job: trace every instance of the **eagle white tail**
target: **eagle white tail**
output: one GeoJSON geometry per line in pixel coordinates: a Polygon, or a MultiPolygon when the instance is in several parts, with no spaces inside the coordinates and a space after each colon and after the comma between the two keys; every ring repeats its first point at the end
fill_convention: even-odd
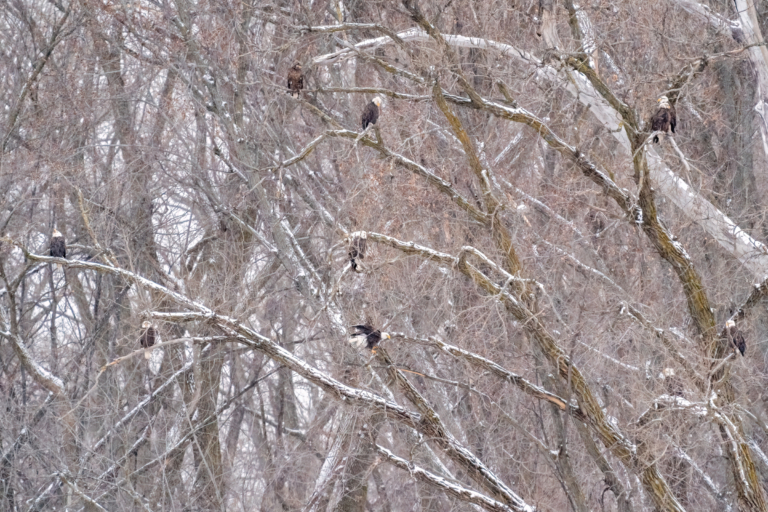
{"type": "Polygon", "coordinates": [[[358,349],[365,347],[367,343],[367,335],[360,333],[362,334],[356,334],[349,337],[348,342],[354,347],[358,349]]]}

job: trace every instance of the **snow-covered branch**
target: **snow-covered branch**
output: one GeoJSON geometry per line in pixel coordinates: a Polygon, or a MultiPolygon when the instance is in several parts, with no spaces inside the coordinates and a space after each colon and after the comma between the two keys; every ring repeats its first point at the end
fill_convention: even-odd
{"type": "Polygon", "coordinates": [[[725,501],[725,497],[723,492],[717,489],[717,487],[711,477],[699,466],[694,459],[678,446],[675,446],[675,451],[676,455],[686,461],[701,479],[704,486],[724,508],[724,510],[728,510],[730,508],[725,501]]]}
{"type": "Polygon", "coordinates": [[[71,489],[77,495],[93,509],[99,511],[106,512],[108,511],[95,500],[86,494],[79,488],[75,482],[71,481],[70,477],[62,473],[57,473],[58,478],[71,489]]]}
{"type": "MultiPolygon", "coordinates": [[[[195,320],[217,325],[247,346],[264,353],[316,385],[343,401],[379,410],[395,421],[399,421],[423,433],[435,441],[468,470],[477,474],[481,482],[495,490],[495,494],[503,496],[506,502],[524,507],[526,503],[501,482],[472,454],[462,446],[444,429],[395,403],[368,392],[347,386],[314,368],[271,340],[232,318],[218,314],[206,307],[145,278],[126,270],[100,264],[47,257],[26,252],[27,258],[38,261],[57,261],[70,268],[81,268],[120,275],[141,285],[149,287],[163,294],[168,298],[193,311],[163,314],[163,319],[183,321],[195,320]]],[[[369,235],[369,240],[385,241],[412,252],[450,264],[456,263],[457,259],[411,243],[403,243],[382,235],[369,235]]],[[[147,404],[165,386],[161,386],[113,426],[87,453],[95,453],[111,435],[147,404]]],[[[193,365],[191,360],[177,373],[187,371],[193,365]]],[[[172,378],[165,383],[176,381],[172,378]]]]}
{"type": "MultiPolygon", "coordinates": [[[[761,277],[768,274],[768,247],[746,234],[729,218],[702,196],[692,189],[672,171],[652,147],[646,155],[655,189],[669,199],[689,218],[699,225],[756,276],[761,277]]],[[[483,38],[444,34],[442,38],[448,44],[454,46],[493,50],[510,59],[516,66],[521,67],[538,79],[546,81],[564,89],[590,110],[594,116],[617,140],[629,156],[631,152],[629,141],[622,129],[622,115],[605,100],[585,76],[580,73],[570,73],[566,78],[556,69],[530,54],[513,46],[483,38]]],[[[397,34],[405,42],[425,42],[432,39],[422,28],[413,28],[397,34]]],[[[343,49],[335,53],[316,57],[313,62],[324,65],[356,55],[351,49],[343,49]]],[[[355,48],[373,48],[388,44],[391,40],[387,37],[361,41],[355,48]]],[[[503,111],[489,108],[493,114],[503,111]]],[[[768,123],[768,118],[763,111],[763,119],[768,123]]]]}
{"type": "Polygon", "coordinates": [[[548,401],[582,421],[587,421],[576,404],[568,404],[566,400],[532,383],[526,379],[504,368],[493,361],[459,347],[444,342],[436,337],[424,338],[412,338],[403,333],[395,332],[389,332],[393,339],[401,339],[410,343],[431,346],[457,357],[462,358],[473,365],[488,371],[500,378],[514,385],[527,394],[535,398],[548,401]]]}
{"type": "MultiPolygon", "coordinates": [[[[343,401],[348,400],[352,403],[379,409],[394,419],[401,420],[412,426],[419,424],[419,415],[409,412],[402,407],[369,392],[352,388],[341,383],[309,365],[270,339],[243,325],[233,318],[218,314],[207,307],[161,285],[127,270],[90,262],[38,255],[25,251],[26,256],[34,261],[59,263],[71,269],[82,269],[121,276],[162,294],[167,298],[192,311],[178,314],[178,319],[170,312],[163,317],[168,320],[177,319],[181,321],[195,320],[217,325],[226,329],[242,343],[266,354],[343,401]]],[[[117,426],[125,422],[140,409],[141,404],[119,421],[117,426]]],[[[105,436],[92,450],[97,449],[106,438],[105,436]]],[[[180,371],[186,371],[187,365],[180,371]]],[[[149,400],[154,394],[144,400],[149,400]]]]}
{"type": "Polygon", "coordinates": [[[62,380],[40,365],[33,357],[22,340],[14,334],[8,331],[0,331],[0,336],[9,340],[17,356],[25,369],[33,378],[36,382],[49,391],[57,396],[61,397],[65,396],[64,382],[62,380]]]}
{"type": "Polygon", "coordinates": [[[429,436],[458,464],[466,471],[470,477],[481,485],[496,498],[501,499],[515,510],[527,510],[529,506],[522,498],[515,493],[492,471],[478,458],[458,441],[447,429],[439,415],[416,388],[412,385],[401,371],[396,368],[385,349],[381,348],[377,351],[377,357],[383,361],[391,377],[398,385],[405,395],[417,408],[421,414],[422,427],[420,431],[429,436]]]}
{"type": "Polygon", "coordinates": [[[385,458],[388,462],[408,472],[415,478],[420,481],[428,483],[461,500],[478,505],[489,511],[496,512],[503,512],[518,511],[533,512],[535,509],[531,506],[526,504],[518,507],[509,507],[484,495],[456,484],[417,466],[411,462],[397,456],[382,446],[378,445],[376,447],[379,454],[385,458]]]}
{"type": "Polygon", "coordinates": [[[659,507],[682,512],[682,508],[655,464],[647,465],[638,465],[638,447],[619,428],[616,422],[608,416],[581,372],[536,315],[531,312],[523,303],[507,292],[477,269],[471,265],[445,254],[410,243],[406,243],[390,237],[369,233],[367,239],[377,241],[377,237],[389,245],[410,254],[419,254],[428,259],[435,260],[444,264],[455,261],[455,268],[472,279],[481,288],[491,295],[499,297],[507,309],[524,327],[531,339],[537,343],[544,354],[574,395],[589,426],[606,447],[629,469],[636,472],[641,476],[646,490],[659,507]]]}
{"type": "Polygon", "coordinates": [[[390,29],[379,24],[365,23],[341,23],[343,24],[332,25],[310,26],[296,26],[297,29],[304,33],[331,33],[352,30],[375,30],[385,34],[389,37],[397,44],[402,45],[403,42],[399,35],[390,29]]]}
{"type": "MultiPolygon", "coordinates": [[[[748,48],[749,56],[757,77],[757,102],[755,109],[758,114],[758,121],[760,126],[764,149],[764,155],[768,159],[768,48],[761,32],[757,10],[753,1],[743,0],[735,0],[736,11],[739,17],[738,21],[724,20],[731,28],[731,35],[734,40],[748,48]]],[[[690,0],[675,0],[681,3],[695,5],[697,9],[707,11],[707,7],[690,0]]],[[[705,17],[714,25],[718,19],[724,19],[709,10],[710,15],[705,17]]]]}
{"type": "MultiPolygon", "coordinates": [[[[420,165],[406,157],[393,152],[382,144],[369,138],[365,137],[360,139],[360,143],[376,150],[384,157],[389,158],[397,164],[409,170],[426,179],[428,183],[434,186],[441,192],[451,198],[459,207],[467,212],[474,219],[484,224],[489,224],[490,220],[489,216],[474,206],[455,189],[448,180],[442,179],[433,172],[425,167],[420,165]]],[[[328,135],[336,137],[349,138],[354,140],[358,138],[359,133],[347,130],[338,130],[336,131],[328,132],[328,135]]]]}
{"type": "Polygon", "coordinates": [[[692,402],[682,397],[664,394],[656,398],[648,409],[640,415],[636,421],[637,426],[644,427],[656,420],[662,411],[667,411],[688,410],[698,417],[707,417],[709,412],[706,404],[699,402],[692,402]]]}
{"type": "Polygon", "coordinates": [[[689,13],[700,16],[716,31],[721,35],[732,38],[737,41],[742,41],[743,37],[740,21],[731,20],[715,12],[707,6],[701,3],[691,0],[673,0],[673,2],[689,13]]]}

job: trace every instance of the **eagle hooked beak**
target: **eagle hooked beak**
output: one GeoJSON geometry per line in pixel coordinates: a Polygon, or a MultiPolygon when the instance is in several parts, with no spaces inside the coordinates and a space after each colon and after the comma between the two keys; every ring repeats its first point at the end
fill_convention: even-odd
{"type": "Polygon", "coordinates": [[[382,335],[382,339],[391,339],[391,338],[390,334],[386,333],[385,333],[382,335]]]}

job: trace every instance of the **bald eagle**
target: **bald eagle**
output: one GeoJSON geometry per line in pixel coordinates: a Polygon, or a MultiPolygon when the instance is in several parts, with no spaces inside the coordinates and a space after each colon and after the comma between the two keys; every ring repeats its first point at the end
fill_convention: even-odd
{"type": "Polygon", "coordinates": [[[362,127],[364,131],[367,128],[369,124],[376,124],[379,116],[381,104],[381,99],[378,97],[374,97],[371,102],[367,104],[363,112],[362,119],[362,127]]]}
{"type": "Polygon", "coordinates": [[[351,326],[355,331],[347,341],[355,348],[360,349],[364,347],[374,351],[382,339],[391,339],[391,336],[387,333],[382,333],[378,330],[376,330],[369,324],[351,326]]]}
{"type": "Polygon", "coordinates": [[[150,359],[152,350],[151,351],[151,347],[155,344],[156,338],[156,331],[149,320],[142,323],[142,333],[140,337],[140,344],[145,350],[144,355],[146,359],[150,359]]]}
{"type": "Polygon", "coordinates": [[[733,346],[734,350],[738,349],[742,356],[744,356],[746,348],[745,340],[742,332],[738,328],[733,320],[728,320],[725,325],[727,337],[733,346]]]}
{"type": "Polygon", "coordinates": [[[302,67],[299,62],[296,62],[291,69],[288,74],[287,79],[288,84],[288,88],[292,97],[297,98],[300,96],[300,92],[304,87],[304,78],[302,72],[302,67]]]}
{"type": "MultiPolygon", "coordinates": [[[[651,125],[653,133],[658,131],[666,133],[670,132],[675,133],[676,119],[676,113],[675,108],[670,105],[668,97],[664,95],[658,99],[659,105],[659,109],[653,116],[651,119],[651,125]]],[[[654,144],[659,142],[658,135],[655,135],[653,140],[654,144]]]]}
{"type": "Polygon", "coordinates": [[[50,256],[55,257],[62,258],[66,258],[66,242],[63,235],[55,227],[51,236],[50,245],[50,256]]]}
{"type": "Polygon", "coordinates": [[[367,244],[367,232],[362,232],[353,234],[349,245],[348,252],[350,264],[353,270],[357,272],[361,272],[363,268],[359,268],[362,259],[364,258],[367,244]]]}

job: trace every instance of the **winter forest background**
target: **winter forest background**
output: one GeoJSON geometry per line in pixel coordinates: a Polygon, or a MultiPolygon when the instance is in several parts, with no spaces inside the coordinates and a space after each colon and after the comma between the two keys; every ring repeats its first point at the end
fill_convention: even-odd
{"type": "Polygon", "coordinates": [[[0,511],[237,511],[768,511],[768,313],[768,46],[768,1],[620,0],[378,1],[1,0],[0,22],[0,511]],[[675,105],[679,119],[675,136],[650,144],[648,122],[662,93],[675,105]],[[350,326],[367,321],[392,335],[376,353],[353,350],[346,342],[350,326]],[[137,340],[146,319],[157,327],[162,343],[147,361],[137,340]],[[362,109],[375,95],[384,99],[379,123],[360,138],[362,109]],[[68,261],[60,266],[46,255],[54,226],[68,239],[68,261]],[[297,100],[286,93],[286,75],[296,60],[303,65],[305,89],[297,100]],[[358,273],[348,264],[348,244],[365,231],[368,247],[358,273]],[[730,318],[745,335],[746,356],[734,355],[724,327],[730,318]]]}

